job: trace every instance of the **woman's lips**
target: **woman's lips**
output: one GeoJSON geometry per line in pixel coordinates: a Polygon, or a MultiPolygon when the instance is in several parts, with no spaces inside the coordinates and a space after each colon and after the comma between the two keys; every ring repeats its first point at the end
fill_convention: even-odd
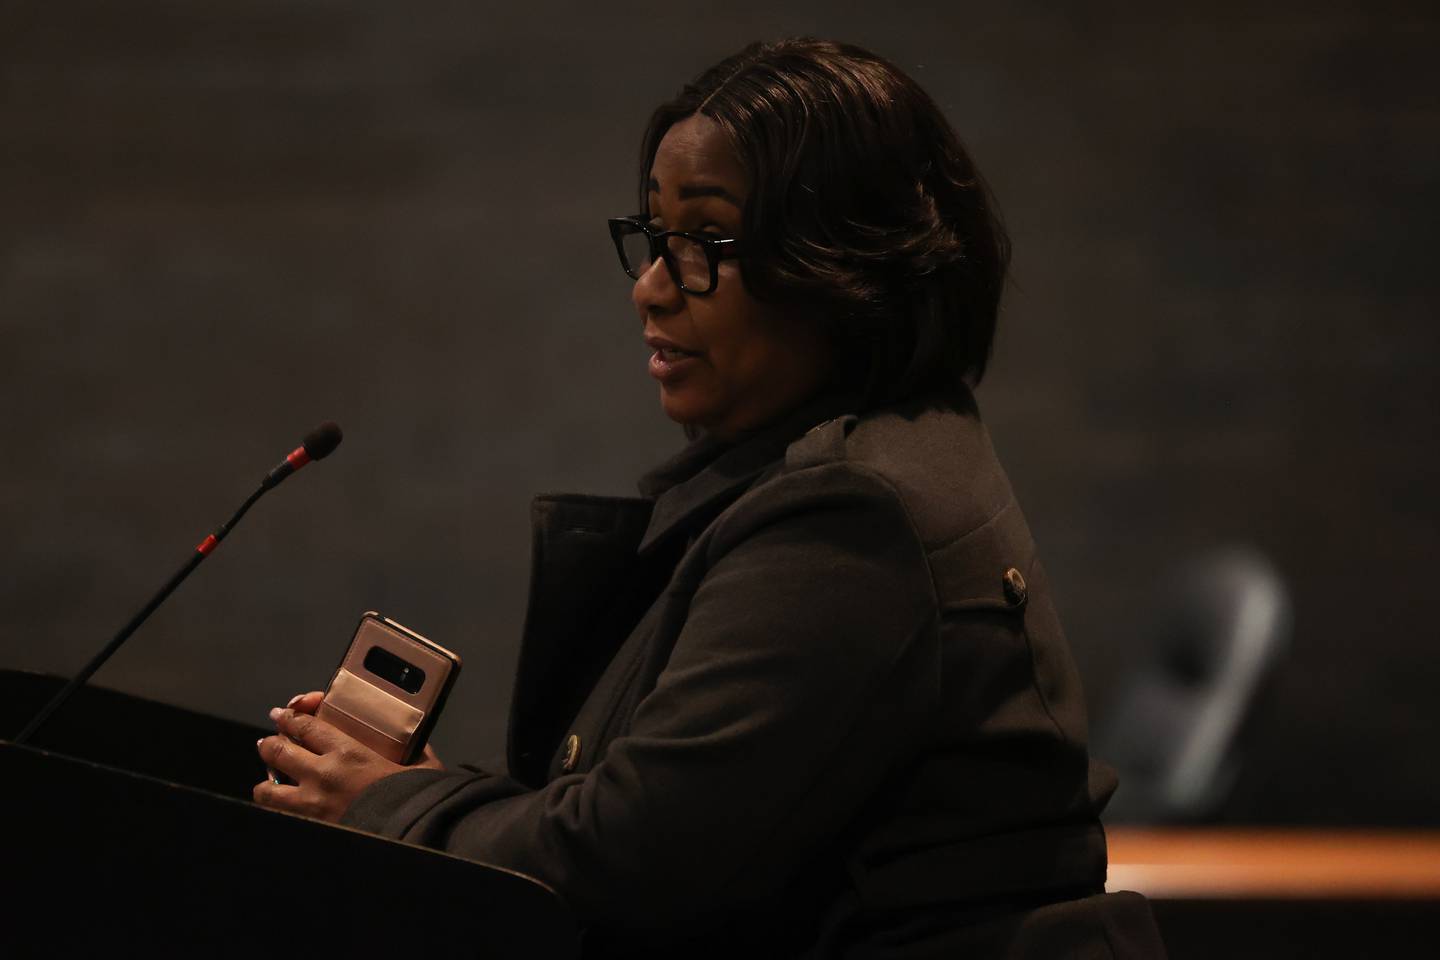
{"type": "Polygon", "coordinates": [[[649,359],[648,368],[650,375],[663,383],[681,378],[698,362],[700,355],[667,347],[662,347],[654,351],[649,359]]]}

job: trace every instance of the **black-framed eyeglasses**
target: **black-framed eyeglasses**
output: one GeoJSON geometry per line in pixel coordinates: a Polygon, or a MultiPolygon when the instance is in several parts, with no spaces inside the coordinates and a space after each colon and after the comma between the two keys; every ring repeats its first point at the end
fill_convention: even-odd
{"type": "Polygon", "coordinates": [[[740,256],[740,243],[734,239],[720,239],[699,234],[679,231],[655,231],[645,222],[643,217],[609,218],[608,225],[624,270],[633,279],[638,279],[651,267],[657,256],[663,259],[672,278],[680,289],[691,294],[708,294],[714,290],[718,281],[718,266],[720,261],[740,256]]]}

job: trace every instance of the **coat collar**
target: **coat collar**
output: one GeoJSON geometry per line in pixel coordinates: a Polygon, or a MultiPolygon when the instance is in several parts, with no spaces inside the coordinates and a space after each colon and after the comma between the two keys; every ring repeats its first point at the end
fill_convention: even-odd
{"type": "Polygon", "coordinates": [[[638,550],[643,556],[681,530],[695,531],[741,495],[760,475],[783,457],[789,444],[817,424],[856,409],[854,396],[824,393],[772,423],[729,443],[705,435],[691,442],[676,455],[642,477],[638,486],[643,496],[654,499],[654,509],[638,550]]]}

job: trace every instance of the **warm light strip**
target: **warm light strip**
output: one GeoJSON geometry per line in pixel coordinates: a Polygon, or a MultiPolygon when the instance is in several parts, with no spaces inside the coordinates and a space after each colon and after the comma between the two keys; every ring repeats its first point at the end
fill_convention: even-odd
{"type": "Polygon", "coordinates": [[[1107,890],[1134,890],[1158,899],[1264,898],[1285,899],[1440,899],[1440,832],[1324,831],[1281,829],[1128,829],[1119,827],[1106,830],[1110,862],[1107,890]]]}

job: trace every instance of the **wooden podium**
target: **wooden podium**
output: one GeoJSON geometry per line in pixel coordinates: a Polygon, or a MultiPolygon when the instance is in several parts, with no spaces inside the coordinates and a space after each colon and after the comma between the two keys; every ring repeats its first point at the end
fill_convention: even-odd
{"type": "MultiPolygon", "coordinates": [[[[6,835],[0,850],[0,956],[77,956],[82,948],[130,954],[217,956],[456,956],[566,960],[580,955],[580,927],[553,892],[532,877],[361,832],[259,807],[249,801],[251,786],[265,775],[253,745],[269,731],[99,688],[82,689],[25,747],[0,740],[0,811],[6,835]]],[[[0,734],[13,735],[61,685],[55,677],[0,670],[0,734]]]]}

